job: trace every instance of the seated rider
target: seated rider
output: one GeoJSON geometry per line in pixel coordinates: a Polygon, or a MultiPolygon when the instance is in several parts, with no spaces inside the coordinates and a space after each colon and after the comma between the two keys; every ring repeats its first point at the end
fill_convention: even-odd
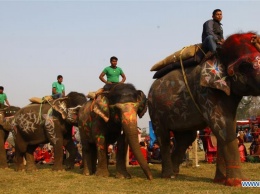
{"type": "Polygon", "coordinates": [[[2,86],[0,86],[0,109],[5,108],[5,103],[9,106],[10,106],[9,102],[7,98],[7,95],[2,91],[4,91],[4,87],[2,86]]]}
{"type": "Polygon", "coordinates": [[[100,80],[106,84],[105,86],[97,91],[93,94],[94,93],[89,93],[87,97],[91,98],[95,98],[96,95],[102,93],[105,89],[106,91],[110,90],[113,85],[119,83],[124,83],[126,79],[126,77],[123,71],[120,67],[117,67],[117,64],[118,58],[114,56],[113,55],[110,59],[110,63],[111,65],[105,68],[102,72],[99,77],[100,80]],[[119,79],[120,75],[122,78],[122,80],[120,82],[119,79]],[[106,81],[104,77],[104,76],[106,75],[107,79],[106,81]]]}
{"type": "MultiPolygon", "coordinates": [[[[57,78],[57,82],[53,82],[52,87],[52,97],[53,99],[57,99],[65,96],[65,87],[63,83],[62,85],[63,80],[63,76],[62,75],[58,75],[57,78]]],[[[46,123],[45,127],[47,134],[47,136],[49,140],[52,145],[55,145],[58,140],[58,138],[56,138],[56,133],[54,129],[51,125],[47,124],[46,123]]],[[[46,122],[48,122],[47,120],[46,122]]]]}
{"type": "Polygon", "coordinates": [[[218,47],[222,47],[221,46],[224,42],[223,33],[222,24],[220,23],[222,19],[222,12],[220,9],[216,9],[213,11],[212,18],[214,18],[207,21],[203,24],[202,41],[202,45],[205,52],[211,51],[209,52],[214,53],[215,53],[218,47]]]}
{"type": "Polygon", "coordinates": [[[52,95],[53,99],[55,99],[60,98],[65,96],[65,87],[63,83],[62,85],[63,80],[63,76],[62,75],[58,75],[57,78],[57,82],[53,82],[52,87],[52,95]]]}
{"type": "Polygon", "coordinates": [[[10,107],[9,101],[7,99],[7,95],[2,91],[4,91],[4,87],[2,86],[0,86],[0,125],[3,124],[5,116],[5,112],[4,107],[5,109],[5,103],[10,107]]]}

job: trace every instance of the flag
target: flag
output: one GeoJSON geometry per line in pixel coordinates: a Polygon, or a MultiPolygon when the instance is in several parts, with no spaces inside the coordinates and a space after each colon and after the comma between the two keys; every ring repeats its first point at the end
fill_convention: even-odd
{"type": "Polygon", "coordinates": [[[150,141],[150,145],[149,146],[151,150],[153,146],[153,145],[156,140],[156,138],[153,128],[152,123],[153,122],[149,121],[149,131],[150,141]]]}

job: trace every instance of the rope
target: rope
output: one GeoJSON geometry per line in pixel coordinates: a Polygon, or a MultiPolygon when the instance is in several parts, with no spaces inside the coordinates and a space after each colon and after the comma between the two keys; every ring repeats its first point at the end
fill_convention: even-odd
{"type": "MultiPolygon", "coordinates": [[[[52,107],[52,105],[50,104],[49,100],[45,99],[45,97],[43,97],[41,103],[40,102],[40,107],[38,117],[38,121],[39,119],[41,124],[42,120],[42,117],[41,119],[42,111],[42,107],[44,100],[48,102],[48,104],[52,107]]],[[[52,111],[52,108],[51,108],[50,107],[51,111],[52,111]]],[[[50,109],[48,112],[49,114],[50,109]]]]}
{"type": "MultiPolygon", "coordinates": [[[[180,62],[183,76],[185,84],[190,96],[191,96],[192,100],[195,105],[197,109],[200,113],[203,117],[203,115],[202,112],[198,105],[195,101],[195,100],[192,94],[189,86],[188,83],[186,75],[183,64],[182,57],[182,55],[183,51],[188,47],[185,47],[181,50],[180,55],[180,62]]],[[[204,51],[203,53],[205,54],[204,51]]]]}

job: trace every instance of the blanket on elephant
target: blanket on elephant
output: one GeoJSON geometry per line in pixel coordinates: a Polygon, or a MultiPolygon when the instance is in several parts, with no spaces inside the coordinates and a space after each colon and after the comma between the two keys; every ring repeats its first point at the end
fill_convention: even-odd
{"type": "Polygon", "coordinates": [[[222,63],[218,60],[216,56],[213,56],[212,58],[206,61],[202,64],[202,68],[200,81],[200,85],[206,87],[216,88],[219,89],[223,91],[228,95],[230,95],[230,87],[228,82],[226,82],[226,79],[227,77],[224,72],[225,68],[222,63]]]}
{"type": "Polygon", "coordinates": [[[203,50],[202,49],[202,44],[197,44],[193,45],[187,46],[176,52],[175,52],[164,59],[158,62],[154,65],[153,66],[150,70],[151,71],[157,71],[170,64],[178,62],[182,60],[184,61],[190,58],[192,58],[196,56],[196,53],[201,52],[205,54],[203,50]]]}

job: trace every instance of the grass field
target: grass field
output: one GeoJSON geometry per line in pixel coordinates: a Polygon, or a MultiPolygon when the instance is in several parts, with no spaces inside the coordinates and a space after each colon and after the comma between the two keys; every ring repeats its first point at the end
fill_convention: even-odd
{"type": "MultiPolygon", "coordinates": [[[[12,164],[9,169],[0,169],[0,193],[9,193],[13,194],[28,193],[100,193],[152,193],[156,194],[159,193],[188,193],[238,193],[260,193],[260,188],[241,188],[229,187],[222,185],[212,183],[215,171],[215,164],[209,164],[202,162],[204,154],[204,152],[199,152],[199,167],[188,167],[182,164],[180,174],[176,179],[160,179],[161,164],[156,164],[150,165],[154,179],[151,181],[147,180],[139,166],[128,167],[129,171],[132,175],[132,179],[115,179],[115,166],[109,166],[111,176],[107,178],[92,176],[84,176],[81,174],[83,170],[78,167],[71,171],[57,172],[53,172],[50,165],[38,165],[39,170],[33,173],[19,172],[14,172],[14,167],[12,164]]],[[[242,168],[245,175],[251,180],[260,181],[260,163],[243,163],[242,168]]]]}

